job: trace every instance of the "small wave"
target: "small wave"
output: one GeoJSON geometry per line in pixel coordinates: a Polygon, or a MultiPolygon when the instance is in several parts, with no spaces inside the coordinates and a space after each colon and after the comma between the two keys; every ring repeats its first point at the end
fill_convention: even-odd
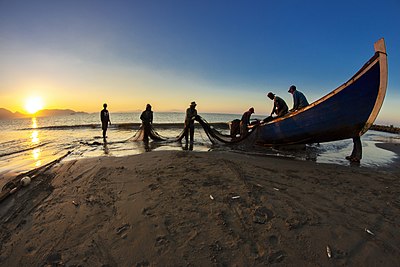
{"type": "Polygon", "coordinates": [[[2,147],[7,146],[11,146],[18,145],[23,142],[21,141],[23,140],[9,140],[11,141],[1,142],[0,145],[2,147]]]}
{"type": "Polygon", "coordinates": [[[15,154],[24,152],[36,149],[37,148],[50,144],[52,142],[46,142],[38,145],[23,149],[15,150],[17,151],[12,151],[0,154],[0,157],[3,157],[15,154]]]}
{"type": "Polygon", "coordinates": [[[34,127],[23,128],[19,130],[60,130],[79,129],[87,129],[100,128],[101,126],[97,124],[86,124],[84,125],[67,125],[49,126],[45,126],[33,128],[34,127]]]}
{"type": "MultiPolygon", "coordinates": [[[[49,126],[45,126],[34,128],[30,127],[19,129],[22,130],[60,130],[83,129],[94,129],[101,128],[101,124],[83,124],[81,125],[65,125],[49,126]]],[[[120,129],[125,129],[129,130],[136,129],[140,127],[141,123],[119,123],[117,124],[112,124],[107,128],[120,129]]],[[[184,123],[153,123],[153,127],[161,129],[169,129],[182,128],[184,127],[184,123]]],[[[229,127],[228,123],[222,122],[208,123],[212,126],[221,129],[228,129],[229,127]]]]}

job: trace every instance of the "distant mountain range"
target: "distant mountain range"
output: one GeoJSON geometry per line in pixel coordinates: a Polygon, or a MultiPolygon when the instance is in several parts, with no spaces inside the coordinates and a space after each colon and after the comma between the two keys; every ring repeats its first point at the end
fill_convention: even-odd
{"type": "MultiPolygon", "coordinates": [[[[57,116],[70,115],[83,114],[86,112],[78,112],[68,109],[44,109],[35,113],[35,117],[42,117],[57,116]]],[[[20,112],[16,112],[14,113],[6,109],[2,108],[0,108],[0,119],[8,119],[19,118],[32,117],[32,115],[30,114],[24,114],[20,112]]]]}

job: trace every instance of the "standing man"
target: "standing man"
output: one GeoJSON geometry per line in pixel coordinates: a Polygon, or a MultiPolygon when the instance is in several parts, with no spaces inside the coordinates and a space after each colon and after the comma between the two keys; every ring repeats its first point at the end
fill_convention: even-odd
{"type": "Polygon", "coordinates": [[[284,116],[287,112],[288,114],[288,107],[285,101],[281,98],[277,96],[271,92],[270,91],[267,95],[270,99],[274,101],[274,105],[271,113],[271,117],[274,113],[279,117],[284,116]]]}
{"type": "Polygon", "coordinates": [[[195,108],[197,104],[193,101],[190,105],[188,109],[186,110],[185,125],[184,133],[185,137],[185,141],[186,141],[185,145],[185,149],[187,149],[188,143],[189,131],[190,133],[190,150],[193,150],[194,136],[194,121],[197,115],[197,111],[195,108]]]}
{"type": "Polygon", "coordinates": [[[292,94],[293,96],[293,108],[289,111],[295,111],[304,107],[308,106],[309,104],[306,98],[302,92],[296,90],[296,86],[295,85],[291,85],[288,91],[288,92],[292,94]]]}
{"type": "Polygon", "coordinates": [[[151,129],[151,125],[153,121],[153,111],[150,109],[152,108],[150,104],[147,104],[146,107],[145,111],[143,111],[140,117],[140,118],[142,121],[142,122],[144,133],[143,141],[146,143],[148,143],[149,139],[149,134],[151,129]]]}
{"type": "Polygon", "coordinates": [[[108,122],[111,126],[111,123],[108,110],[107,109],[107,105],[105,102],[103,105],[103,110],[101,110],[100,116],[102,124],[103,135],[103,139],[106,140],[107,137],[106,134],[108,126],[108,122]]]}
{"type": "Polygon", "coordinates": [[[243,137],[247,134],[248,130],[248,126],[250,123],[250,118],[251,116],[254,112],[254,108],[252,107],[247,111],[243,113],[240,123],[240,136],[243,137]]]}

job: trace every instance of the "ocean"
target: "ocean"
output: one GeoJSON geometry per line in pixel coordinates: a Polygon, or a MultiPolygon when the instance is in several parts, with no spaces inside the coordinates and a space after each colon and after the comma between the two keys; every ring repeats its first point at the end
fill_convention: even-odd
{"type": "MultiPolygon", "coordinates": [[[[146,149],[143,142],[128,141],[138,131],[140,122],[140,112],[110,114],[112,124],[107,131],[108,141],[107,145],[103,144],[99,113],[85,114],[79,114],[64,116],[15,119],[9,120],[1,120],[0,143],[0,186],[8,178],[44,165],[71,152],[64,160],[69,160],[92,157],[107,156],[122,156],[145,153],[146,149]]],[[[342,165],[349,165],[348,161],[343,158],[350,154],[352,149],[352,139],[318,144],[307,145],[305,150],[286,150],[282,151],[269,148],[261,148],[256,150],[248,151],[230,146],[215,146],[210,141],[200,125],[196,123],[194,151],[225,150],[235,150],[239,153],[249,153],[314,161],[318,163],[330,163],[342,165]]],[[[387,142],[400,143],[400,135],[369,130],[362,138],[363,152],[362,166],[373,167],[381,167],[391,163],[396,157],[395,153],[378,148],[374,144],[387,142]]],[[[154,112],[154,129],[163,136],[171,138],[176,137],[183,129],[184,113],[160,112],[154,112]]],[[[226,123],[235,119],[241,119],[239,114],[226,114],[198,113],[210,123],[226,123]]],[[[176,143],[150,142],[150,151],[163,150],[182,150],[182,144],[176,143]]],[[[230,133],[228,128],[220,128],[223,133],[230,133]]],[[[261,117],[253,116],[252,118],[264,119],[261,117]]]]}

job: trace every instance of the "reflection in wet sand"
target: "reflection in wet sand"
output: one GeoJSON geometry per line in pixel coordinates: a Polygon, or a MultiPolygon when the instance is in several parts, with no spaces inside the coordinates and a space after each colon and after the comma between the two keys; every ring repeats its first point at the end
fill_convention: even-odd
{"type": "Polygon", "coordinates": [[[104,154],[108,155],[109,154],[109,150],[107,142],[105,141],[103,144],[104,154]]]}
{"type": "Polygon", "coordinates": [[[40,159],[41,153],[41,148],[37,148],[33,150],[32,151],[32,156],[35,161],[36,161],[35,164],[36,167],[41,166],[41,157],[40,159]]]}

